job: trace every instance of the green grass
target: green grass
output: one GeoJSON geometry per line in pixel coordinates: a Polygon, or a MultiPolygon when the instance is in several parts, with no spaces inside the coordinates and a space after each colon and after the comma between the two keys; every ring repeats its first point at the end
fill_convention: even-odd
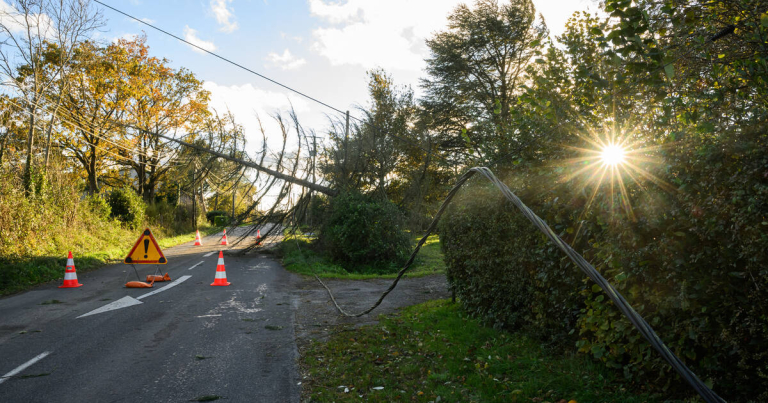
{"type": "Polygon", "coordinates": [[[550,354],[536,342],[522,334],[510,334],[482,326],[462,312],[459,306],[446,300],[438,300],[406,308],[399,315],[381,316],[379,324],[356,329],[350,327],[333,334],[327,343],[312,342],[302,354],[302,366],[309,376],[304,382],[313,401],[324,402],[370,401],[377,402],[406,401],[429,402],[440,398],[441,402],[556,402],[575,400],[581,403],[603,402],[650,403],[666,401],[660,396],[633,393],[625,390],[622,379],[599,363],[594,362],[583,356],[550,354]]]}
{"type": "MultiPolygon", "coordinates": [[[[305,275],[317,274],[321,278],[365,279],[380,278],[395,278],[401,268],[397,268],[391,273],[365,273],[370,270],[366,267],[361,267],[346,269],[340,265],[334,263],[320,252],[312,242],[314,238],[301,235],[286,235],[281,244],[281,251],[283,258],[283,265],[289,271],[305,275]]],[[[434,274],[444,273],[445,265],[439,242],[439,237],[431,234],[421,249],[414,262],[406,273],[406,277],[419,277],[434,274]]],[[[412,247],[415,247],[421,236],[412,238],[412,247]]]]}
{"type": "MultiPolygon", "coordinates": [[[[61,241],[62,245],[68,245],[73,252],[77,273],[83,273],[97,269],[105,265],[122,261],[141,233],[141,230],[128,231],[121,229],[115,229],[109,233],[103,234],[78,234],[68,241],[61,241]]],[[[27,290],[39,284],[63,278],[67,258],[67,254],[64,250],[59,256],[33,256],[12,259],[5,257],[0,257],[0,296],[27,290]]],[[[163,237],[153,231],[161,248],[169,248],[195,239],[195,232],[168,237],[163,237]]],[[[206,235],[220,231],[220,227],[200,226],[201,235],[206,235]]]]}

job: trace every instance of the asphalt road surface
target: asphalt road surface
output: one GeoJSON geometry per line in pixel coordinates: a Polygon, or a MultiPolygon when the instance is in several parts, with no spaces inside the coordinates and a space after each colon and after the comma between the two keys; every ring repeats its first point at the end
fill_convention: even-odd
{"type": "MultiPolygon", "coordinates": [[[[159,266],[163,273],[168,272],[174,282],[158,283],[151,289],[126,289],[123,282],[137,279],[131,266],[119,264],[77,276],[83,287],[59,290],[58,284],[47,284],[24,293],[0,299],[0,402],[183,402],[218,397],[228,402],[293,402],[299,400],[300,392],[296,345],[294,339],[294,317],[299,301],[291,292],[299,278],[283,270],[276,261],[262,255],[227,256],[227,247],[217,246],[218,235],[204,238],[204,246],[193,246],[192,242],[164,251],[169,264],[159,266]],[[212,287],[220,247],[224,249],[228,287],[212,287]]],[[[142,277],[153,272],[154,265],[136,266],[142,277]]],[[[230,242],[238,235],[229,233],[230,242]]]]}

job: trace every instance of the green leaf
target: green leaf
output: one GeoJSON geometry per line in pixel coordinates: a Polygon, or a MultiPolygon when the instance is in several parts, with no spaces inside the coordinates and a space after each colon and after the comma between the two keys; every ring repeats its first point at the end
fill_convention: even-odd
{"type": "Polygon", "coordinates": [[[600,292],[602,289],[599,285],[595,284],[593,285],[592,286],[592,291],[595,292],[600,292]]]}
{"type": "Polygon", "coordinates": [[[768,27],[768,12],[761,14],[761,25],[764,27],[768,27]]]}
{"type": "Polygon", "coordinates": [[[670,64],[665,65],[664,69],[666,74],[669,79],[673,79],[674,77],[674,67],[672,63],[668,63],[670,64]]]}

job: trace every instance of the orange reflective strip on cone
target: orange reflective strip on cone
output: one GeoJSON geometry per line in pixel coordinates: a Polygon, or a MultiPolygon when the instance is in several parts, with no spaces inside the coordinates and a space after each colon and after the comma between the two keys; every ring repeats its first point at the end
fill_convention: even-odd
{"type": "Polygon", "coordinates": [[[196,233],[196,237],[194,246],[202,246],[201,238],[199,232],[199,230],[197,230],[196,233]]]}
{"type": "Polygon", "coordinates": [[[223,236],[222,240],[221,245],[228,245],[227,237],[226,233],[226,229],[224,229],[223,232],[223,236]]]}
{"type": "Polygon", "coordinates": [[[223,256],[223,251],[220,252],[218,259],[217,268],[214,282],[210,286],[227,286],[231,284],[231,283],[227,281],[226,273],[225,268],[223,256]]]}
{"type": "Polygon", "coordinates": [[[69,250],[68,256],[67,265],[65,269],[65,274],[63,284],[58,288],[76,288],[84,285],[79,283],[77,278],[76,271],[74,264],[72,252],[69,250]]]}

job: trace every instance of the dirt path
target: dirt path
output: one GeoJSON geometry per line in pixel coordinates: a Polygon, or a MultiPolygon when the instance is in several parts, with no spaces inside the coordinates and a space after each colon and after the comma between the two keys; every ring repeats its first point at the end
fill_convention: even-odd
{"type": "MultiPolygon", "coordinates": [[[[357,327],[376,323],[379,315],[392,313],[401,308],[431,300],[451,297],[445,275],[434,275],[417,278],[403,278],[377,309],[367,315],[357,318],[345,317],[338,313],[324,288],[314,278],[306,277],[298,283],[296,292],[299,302],[299,306],[296,312],[295,325],[295,335],[300,354],[310,341],[324,341],[331,334],[343,327],[353,326],[357,327]]],[[[348,312],[355,313],[369,308],[391,284],[392,279],[376,280],[343,280],[325,279],[325,283],[332,290],[339,305],[348,312]]]]}

